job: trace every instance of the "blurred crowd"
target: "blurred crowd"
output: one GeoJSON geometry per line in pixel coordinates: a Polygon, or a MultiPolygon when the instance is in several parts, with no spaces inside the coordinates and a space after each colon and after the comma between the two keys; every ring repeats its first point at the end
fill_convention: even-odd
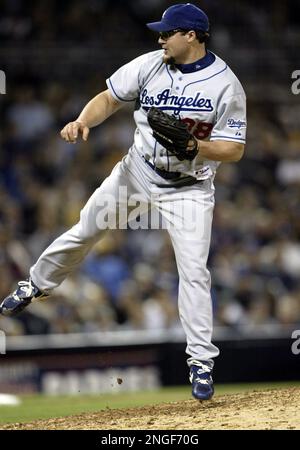
{"type": "MultiPolygon", "coordinates": [[[[89,68],[77,79],[72,78],[72,62],[64,63],[61,77],[53,79],[46,53],[43,61],[49,75],[41,78],[27,72],[19,64],[16,78],[11,80],[13,88],[0,97],[1,126],[0,139],[0,300],[16,287],[16,282],[27,277],[29,268],[43,251],[57,236],[77,222],[81,208],[118,161],[125,155],[132,142],[134,130],[131,106],[126,107],[90,133],[88,143],[67,144],[60,139],[59,132],[65,123],[75,118],[89,99],[105,88],[105,80],[120,64],[112,51],[110,64],[97,74],[89,68]]],[[[248,137],[245,157],[237,164],[221,164],[215,181],[216,201],[209,266],[212,278],[212,294],[215,324],[230,327],[237,330],[262,324],[300,324],[300,133],[299,129],[300,105],[290,96],[288,84],[285,101],[269,92],[268,102],[250,94],[248,104],[248,137]]],[[[171,329],[180,326],[177,308],[178,277],[173,251],[167,232],[162,230],[127,230],[109,231],[86,258],[81,267],[60,286],[51,298],[36,303],[16,318],[0,317],[0,329],[11,335],[100,331],[120,329],[171,329]]],[[[157,48],[152,36],[144,31],[144,22],[157,19],[164,8],[174,2],[150,1],[146,5],[140,1],[116,2],[111,9],[107,1],[65,2],[47,1],[43,2],[10,0],[4,9],[0,21],[1,42],[22,47],[29,42],[50,42],[60,48],[69,43],[90,45],[99,38],[104,51],[117,47],[120,33],[124,42],[138,54],[148,46],[148,50],[157,48]]],[[[218,53],[218,44],[224,49],[230,45],[216,15],[214,50],[218,53]]],[[[198,3],[214,15],[217,10],[219,1],[198,3]]],[[[267,13],[255,22],[253,15],[246,16],[259,28],[265,26],[267,13]]],[[[269,26],[275,28],[282,18],[269,16],[269,26]]],[[[233,34],[229,17],[224,13],[224,20],[233,34]]],[[[247,93],[247,77],[242,74],[241,78],[247,93]]],[[[291,22],[288,9],[283,17],[291,22]]],[[[239,37],[244,35],[242,18],[239,37]]],[[[245,12],[250,3],[242,1],[245,12]]],[[[8,62],[7,73],[13,73],[8,62]]],[[[101,70],[101,61],[94,65],[101,70]]],[[[236,4],[232,0],[228,11],[236,4]]],[[[256,68],[251,66],[252,76],[256,68]]]]}

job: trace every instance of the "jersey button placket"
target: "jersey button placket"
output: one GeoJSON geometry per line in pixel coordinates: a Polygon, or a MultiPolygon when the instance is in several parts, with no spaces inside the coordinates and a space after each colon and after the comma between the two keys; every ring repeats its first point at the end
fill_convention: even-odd
{"type": "Polygon", "coordinates": [[[175,89],[176,89],[178,95],[179,92],[177,91],[182,91],[183,83],[183,77],[181,76],[179,76],[177,80],[177,85],[175,89]]]}

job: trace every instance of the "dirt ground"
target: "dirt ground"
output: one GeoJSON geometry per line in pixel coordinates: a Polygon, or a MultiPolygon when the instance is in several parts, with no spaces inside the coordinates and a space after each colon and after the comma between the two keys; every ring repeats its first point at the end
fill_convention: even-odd
{"type": "Polygon", "coordinates": [[[108,409],[95,413],[88,413],[66,417],[43,420],[27,423],[19,423],[2,425],[1,429],[28,429],[42,430],[59,429],[70,430],[74,429],[119,430],[155,430],[170,430],[237,429],[258,429],[262,430],[279,429],[300,429],[300,388],[290,388],[277,390],[255,391],[239,394],[229,394],[221,396],[216,396],[208,402],[200,402],[192,400],[168,403],[152,406],[148,406],[129,409],[108,409]]]}

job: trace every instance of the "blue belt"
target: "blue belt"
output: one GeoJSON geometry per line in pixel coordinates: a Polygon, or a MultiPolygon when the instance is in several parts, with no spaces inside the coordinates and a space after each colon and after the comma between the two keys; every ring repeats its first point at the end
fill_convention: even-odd
{"type": "Polygon", "coordinates": [[[175,172],[167,171],[163,169],[160,169],[154,165],[144,158],[144,161],[159,175],[163,178],[167,180],[174,180],[180,178],[182,174],[179,172],[175,172]]]}
{"type": "Polygon", "coordinates": [[[163,184],[155,183],[158,187],[165,188],[177,187],[176,188],[182,187],[189,186],[193,185],[197,183],[202,183],[202,180],[197,180],[196,178],[189,176],[181,177],[182,173],[178,172],[164,171],[166,170],[160,169],[158,168],[151,163],[143,157],[144,161],[159,175],[163,178],[167,180],[173,180],[176,182],[172,184],[163,184]]]}

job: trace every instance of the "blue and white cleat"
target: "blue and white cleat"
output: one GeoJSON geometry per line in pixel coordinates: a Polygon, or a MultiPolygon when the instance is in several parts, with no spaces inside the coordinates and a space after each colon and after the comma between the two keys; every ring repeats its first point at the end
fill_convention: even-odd
{"type": "Polygon", "coordinates": [[[200,400],[209,400],[213,396],[214,392],[213,380],[211,375],[212,373],[212,368],[207,363],[199,361],[193,361],[190,367],[190,381],[192,385],[192,394],[195,399],[200,400]]]}
{"type": "Polygon", "coordinates": [[[7,316],[12,316],[16,315],[22,311],[26,307],[30,304],[33,298],[40,298],[44,297],[48,295],[40,291],[34,284],[31,279],[27,280],[18,282],[18,288],[11,294],[4,299],[0,305],[0,314],[7,316]]]}

